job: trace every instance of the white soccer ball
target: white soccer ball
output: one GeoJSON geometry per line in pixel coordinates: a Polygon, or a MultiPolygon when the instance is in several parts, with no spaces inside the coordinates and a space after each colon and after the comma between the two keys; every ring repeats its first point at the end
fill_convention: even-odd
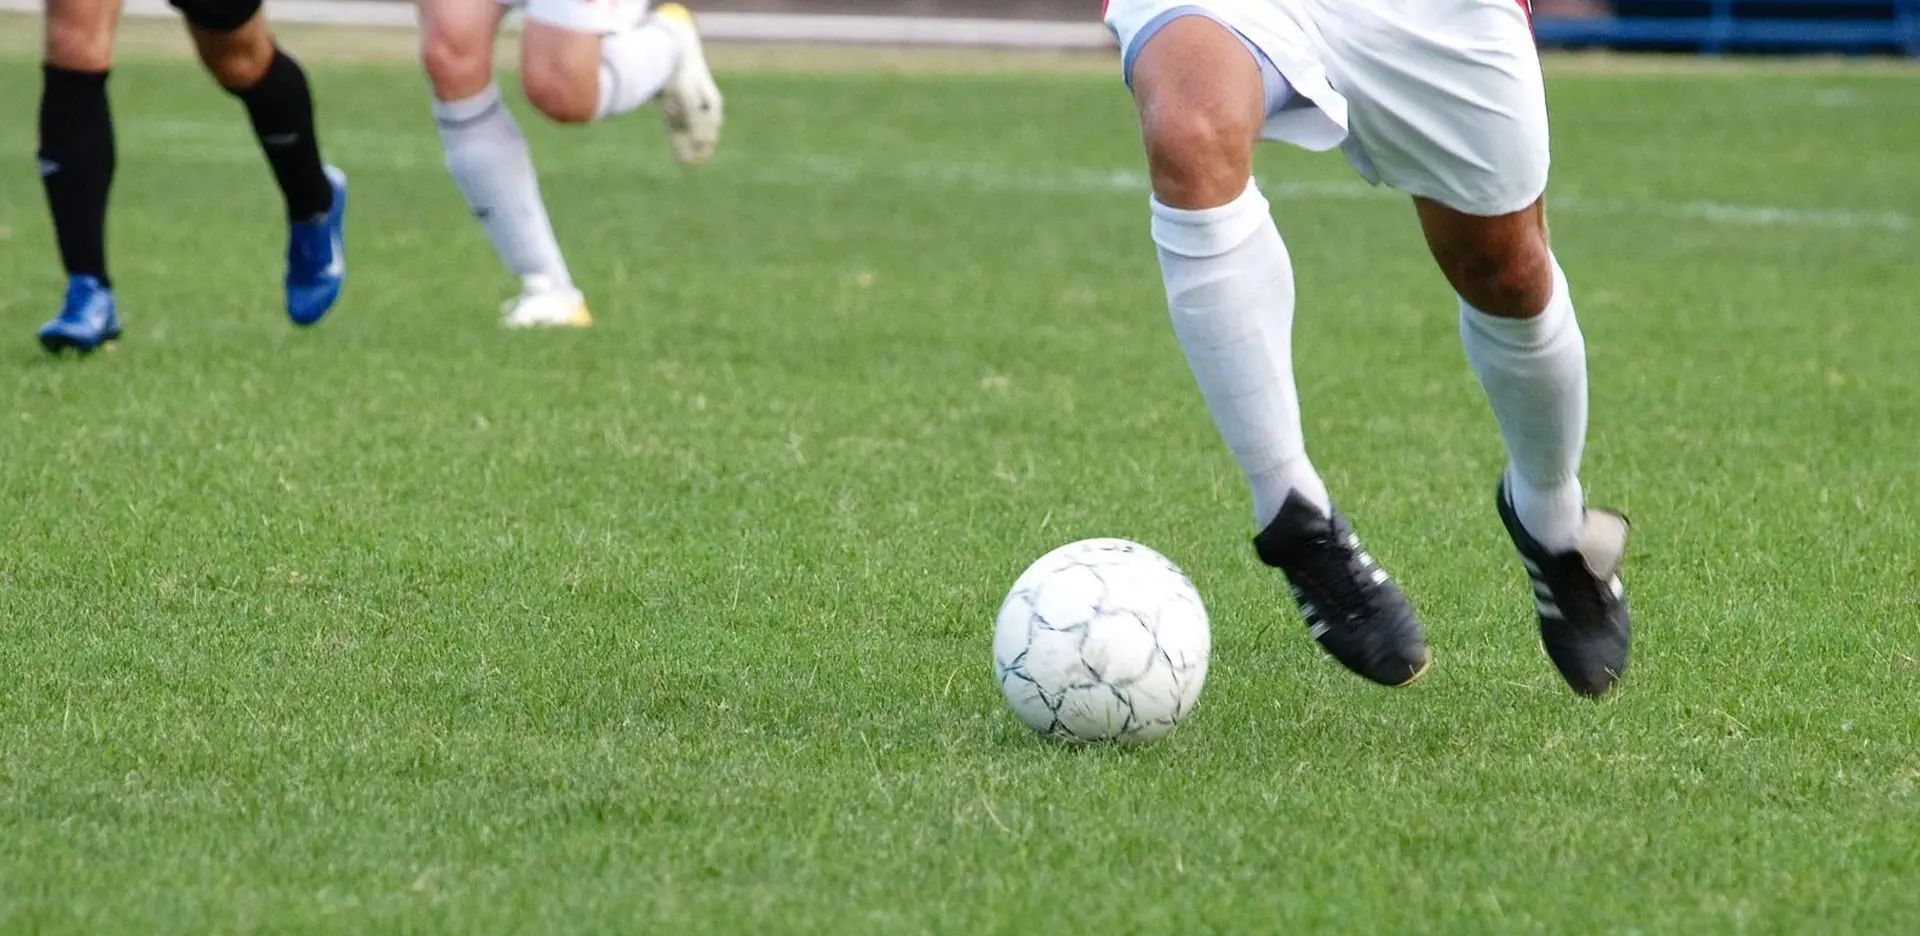
{"type": "Polygon", "coordinates": [[[1113,741],[1142,744],[1164,737],[1192,710],[1204,684],[1210,656],[1210,632],[1207,615],[1196,589],[1180,569],[1151,548],[1120,539],[1091,539],[1065,545],[1040,558],[1019,577],[998,613],[994,645],[994,672],[1012,709],[1026,724],[1047,737],[1070,743],[1113,741]]]}

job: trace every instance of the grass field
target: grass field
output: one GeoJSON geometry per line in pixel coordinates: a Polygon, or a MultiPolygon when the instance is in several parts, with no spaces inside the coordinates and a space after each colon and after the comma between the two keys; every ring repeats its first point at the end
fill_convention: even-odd
{"type": "Polygon", "coordinates": [[[1624,689],[1597,706],[1567,694],[1538,647],[1527,588],[1490,507],[1500,442],[1458,348],[1450,296],[1422,254],[1406,204],[1354,182],[1337,159],[1270,150],[1259,166],[1301,273],[1299,364],[1316,462],[1428,619],[1437,665],[1417,688],[1375,690],[1324,660],[1249,545],[1244,494],[1166,327],[1128,101],[1109,74],[735,71],[729,134],[713,166],[681,172],[651,117],[575,132],[524,118],[563,240],[600,323],[587,334],[506,334],[493,317],[511,287],[441,167],[422,82],[409,62],[311,54],[329,156],[353,173],[352,277],[343,308],[317,331],[295,332],[278,310],[279,208],[238,107],[169,50],[140,52],[113,79],[121,152],[111,236],[127,339],[86,360],[44,358],[31,338],[62,286],[31,161],[38,65],[22,41],[0,65],[0,499],[0,933],[601,933],[1906,932],[1920,931],[1920,319],[1920,75],[1890,68],[1556,69],[1556,241],[1576,288],[1596,383],[1588,490],[1638,523],[1628,571],[1641,639],[1624,689]],[[993,610],[1017,571],[1051,546],[1093,534],[1141,539],[1184,565],[1210,603],[1217,642],[1208,692],[1186,728],[1146,750],[1060,750],[1036,739],[1003,708],[987,660],[993,610]]]}

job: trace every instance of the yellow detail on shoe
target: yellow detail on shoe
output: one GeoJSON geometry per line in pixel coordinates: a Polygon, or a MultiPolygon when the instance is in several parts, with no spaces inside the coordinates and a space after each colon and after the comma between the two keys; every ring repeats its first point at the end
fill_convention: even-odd
{"type": "Polygon", "coordinates": [[[1403,688],[1411,685],[1420,680],[1427,673],[1431,666],[1431,654],[1427,660],[1423,661],[1417,671],[1415,672],[1405,680],[1390,687],[1391,688],[1403,688]]]}
{"type": "Polygon", "coordinates": [[[568,318],[560,324],[565,327],[576,328],[587,328],[593,324],[593,320],[585,303],[583,301],[576,304],[568,318]]]}
{"type": "Polygon", "coordinates": [[[666,3],[654,9],[654,15],[675,21],[691,29],[695,28],[694,20],[690,10],[682,4],[676,3],[666,3]]]}

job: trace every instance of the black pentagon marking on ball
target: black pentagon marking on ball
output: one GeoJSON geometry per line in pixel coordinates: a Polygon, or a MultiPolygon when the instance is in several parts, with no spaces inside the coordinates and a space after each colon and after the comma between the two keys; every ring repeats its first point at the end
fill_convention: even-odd
{"type": "Polygon", "coordinates": [[[1047,694],[1044,688],[1028,675],[1021,671],[1008,670],[1002,678],[1003,693],[1008,680],[1013,680],[1026,683],[1033,687],[1035,693],[1045,706],[1047,702],[1047,694]]]}
{"type": "Polygon", "coordinates": [[[1045,686],[1033,680],[1029,677],[1029,681],[1033,683],[1036,693],[1042,704],[1057,720],[1059,710],[1063,707],[1065,699],[1064,694],[1057,696],[1049,692],[1045,686]]]}
{"type": "Polygon", "coordinates": [[[1003,684],[1010,675],[1030,682],[1034,681],[1023,671],[1028,651],[1023,650],[1011,660],[1003,663],[996,657],[995,662],[999,672],[1000,680],[1003,684]]]}
{"type": "Polygon", "coordinates": [[[1052,739],[1068,743],[1081,744],[1091,743],[1090,739],[1082,738],[1066,727],[1064,723],[1060,720],[1056,711],[1049,728],[1043,734],[1052,739]]]}
{"type": "Polygon", "coordinates": [[[1003,667],[1000,679],[1004,693],[1007,679],[1014,679],[1026,683],[1031,686],[1042,705],[1057,718],[1058,711],[1064,703],[1064,696],[1056,697],[1042,684],[1025,671],[1024,664],[1027,653],[1023,651],[1014,660],[1003,667]]]}
{"type": "Polygon", "coordinates": [[[1036,610],[1031,617],[1038,623],[1038,629],[1057,633],[1079,635],[1083,644],[1088,627],[1086,622],[1064,626],[1055,626],[1036,610]]]}

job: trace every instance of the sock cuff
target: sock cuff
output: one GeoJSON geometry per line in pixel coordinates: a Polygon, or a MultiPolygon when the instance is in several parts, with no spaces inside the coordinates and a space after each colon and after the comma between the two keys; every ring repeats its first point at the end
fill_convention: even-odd
{"type": "Polygon", "coordinates": [[[490,116],[503,105],[502,96],[497,84],[490,83],[483,90],[468,98],[452,101],[433,100],[432,109],[438,123],[444,128],[457,128],[479,122],[490,116]]]}
{"type": "Polygon", "coordinates": [[[1552,291],[1546,306],[1539,315],[1524,320],[1491,315],[1475,308],[1463,298],[1459,298],[1462,326],[1466,329],[1502,345],[1517,348],[1539,348],[1551,343],[1568,327],[1575,323],[1574,312],[1565,275],[1556,258],[1549,253],[1552,278],[1552,291]]]}
{"type": "Polygon", "coordinates": [[[287,81],[289,74],[301,74],[301,69],[297,62],[275,43],[272,47],[271,56],[267,64],[253,84],[244,88],[225,88],[229,93],[238,98],[247,99],[258,93],[273,94],[273,89],[287,81]]]}
{"type": "Polygon", "coordinates": [[[296,76],[302,76],[298,63],[285,53],[276,43],[273,47],[268,63],[253,83],[245,87],[221,86],[228,94],[252,106],[257,101],[273,102],[278,93],[277,89],[285,86],[290,73],[296,76]]]}
{"type": "Polygon", "coordinates": [[[111,69],[96,71],[78,70],[43,62],[43,80],[50,86],[58,85],[73,88],[104,87],[111,73],[111,69]]]}
{"type": "Polygon", "coordinates": [[[108,72],[77,71],[46,63],[38,116],[39,156],[64,164],[99,163],[110,173],[114,162],[114,131],[109,97],[106,86],[108,72]]]}
{"type": "Polygon", "coordinates": [[[1225,254],[1243,243],[1262,227],[1272,223],[1269,203],[1260,192],[1256,182],[1250,178],[1242,194],[1227,204],[1207,209],[1183,209],[1167,206],[1156,197],[1149,200],[1152,217],[1151,231],[1154,242],[1169,253],[1190,258],[1205,258],[1225,254]]]}

